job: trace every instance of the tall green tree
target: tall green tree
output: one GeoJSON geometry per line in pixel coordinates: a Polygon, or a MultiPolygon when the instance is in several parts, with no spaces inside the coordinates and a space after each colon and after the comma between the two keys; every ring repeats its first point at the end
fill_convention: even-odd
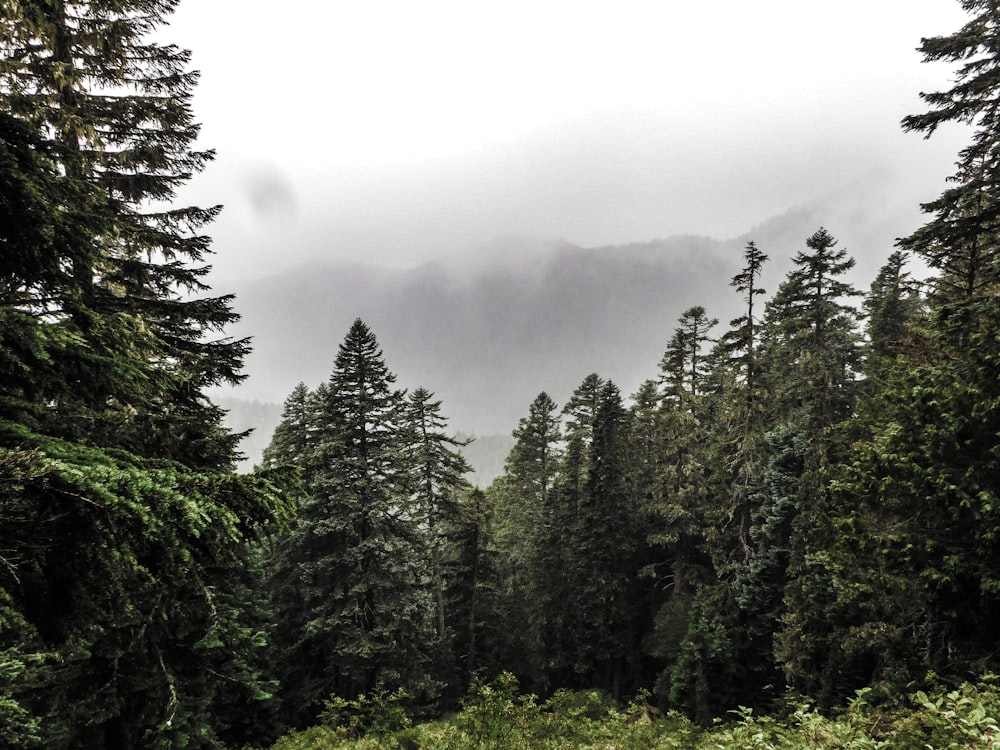
{"type": "MultiPolygon", "coordinates": [[[[765,385],[770,403],[765,422],[761,460],[751,495],[751,554],[736,576],[734,591],[741,606],[753,649],[763,653],[777,653],[787,668],[807,647],[794,639],[810,635],[805,620],[794,619],[798,613],[819,617],[821,603],[809,600],[810,573],[821,569],[811,565],[811,553],[829,542],[829,466],[836,458],[835,426],[850,415],[856,393],[861,350],[857,327],[858,311],[848,302],[859,293],[843,277],[855,263],[824,228],[807,239],[806,248],[793,258],[793,267],[767,306],[761,341],[761,366],[767,373],[765,385]]],[[[768,665],[763,663],[761,679],[772,680],[768,665]]],[[[798,675],[805,682],[813,676],[798,675]]]]}
{"type": "MultiPolygon", "coordinates": [[[[547,393],[541,391],[530,405],[528,415],[521,419],[513,432],[514,444],[506,460],[504,472],[490,487],[493,508],[490,538],[500,562],[497,572],[505,611],[501,617],[507,622],[506,643],[502,648],[507,656],[508,668],[531,680],[544,680],[545,669],[540,663],[550,660],[542,645],[546,639],[546,612],[538,586],[542,561],[555,551],[544,542],[545,535],[551,528],[550,512],[554,506],[558,474],[562,460],[562,433],[558,407],[547,393]]],[[[547,566],[549,573],[560,574],[547,566]]]]}
{"type": "Polygon", "coordinates": [[[215,747],[248,740],[255,715],[264,715],[271,685],[260,670],[261,620],[249,593],[251,551],[286,510],[285,502],[266,479],[231,475],[238,437],[221,428],[221,411],[206,398],[206,386],[237,380],[246,343],[221,339],[220,328],[234,319],[229,298],[202,296],[208,240],[196,232],[216,211],[172,206],[173,191],[206,161],[190,148],[197,131],[189,106],[195,75],[187,71],[187,52],[146,42],[144,37],[165,21],[173,3],[11,2],[0,13],[0,243],[4,248],[0,279],[0,551],[0,648],[18,676],[13,683],[0,680],[0,699],[14,721],[5,742],[54,748],[215,747]]]}
{"type": "Polygon", "coordinates": [[[659,520],[651,531],[650,541],[665,550],[671,590],[676,594],[686,595],[707,573],[703,548],[705,503],[707,498],[706,465],[707,449],[703,407],[702,386],[708,375],[707,347],[710,329],[719,321],[707,317],[704,307],[694,306],[682,314],[660,364],[660,380],[664,388],[658,420],[662,443],[659,469],[655,478],[654,511],[659,520]]]}
{"type": "Polygon", "coordinates": [[[665,386],[665,396],[669,399],[683,400],[685,396],[696,397],[701,394],[701,389],[710,368],[710,363],[706,357],[706,347],[711,329],[718,324],[718,319],[709,319],[703,306],[694,306],[684,311],[678,321],[678,326],[670,340],[660,364],[661,380],[665,386]]]}
{"type": "Polygon", "coordinates": [[[766,291],[759,286],[763,267],[769,258],[750,241],[744,251],[744,266],[729,284],[742,294],[746,306],[744,314],[731,321],[729,330],[719,339],[714,356],[724,386],[719,398],[721,403],[715,417],[714,436],[719,452],[718,463],[728,469],[724,480],[728,497],[726,525],[735,527],[735,545],[726,544],[716,564],[720,571],[730,571],[732,561],[746,562],[752,551],[750,536],[751,514],[750,492],[762,453],[765,403],[763,403],[758,373],[760,313],[763,307],[761,300],[766,291]]]}
{"type": "Polygon", "coordinates": [[[40,334],[56,333],[61,346],[48,348],[52,361],[41,372],[71,371],[73,379],[50,377],[17,388],[22,403],[33,404],[31,417],[41,431],[207,468],[231,465],[237,438],[220,427],[222,412],[203,396],[206,386],[237,381],[248,342],[222,338],[222,328],[236,319],[229,296],[205,296],[209,238],[199,231],[218,213],[218,208],[178,207],[171,204],[177,189],[212,158],[212,152],[192,149],[199,130],[189,105],[197,74],[188,70],[189,52],[150,41],[151,33],[165,22],[177,2],[157,0],[40,3],[11,0],[0,20],[0,107],[48,142],[42,152],[52,166],[46,178],[55,226],[83,212],[64,236],[41,233],[44,240],[20,256],[33,272],[7,294],[7,304],[40,334]],[[59,263],[47,249],[57,242],[59,263]]]}
{"type": "Polygon", "coordinates": [[[1000,23],[1000,11],[992,1],[963,0],[970,20],[953,34],[921,40],[925,60],[956,63],[955,83],[946,91],[922,94],[929,110],[903,119],[904,129],[932,135],[943,123],[958,122],[972,126],[971,143],[960,152],[951,187],[923,207],[930,217],[925,225],[898,244],[931,267],[928,323],[921,335],[925,345],[904,350],[877,386],[866,439],[859,440],[836,485],[844,504],[857,508],[853,543],[845,532],[837,541],[879,574],[877,590],[863,576],[850,598],[836,602],[841,612],[864,612],[864,624],[849,620],[837,633],[829,661],[852,659],[859,664],[874,664],[873,673],[899,684],[921,678],[929,670],[948,675],[996,669],[997,661],[992,624],[1000,612],[998,550],[997,436],[1000,432],[998,374],[1000,367],[997,231],[1000,204],[997,200],[1000,86],[997,82],[1000,61],[995,42],[1000,23]]]}
{"type": "Polygon", "coordinates": [[[427,520],[413,499],[412,462],[406,457],[405,394],[394,387],[395,376],[388,368],[373,332],[360,319],[354,321],[339,348],[314,425],[315,439],[298,516],[289,538],[280,545],[274,567],[275,606],[284,618],[278,633],[284,701],[290,722],[298,725],[316,717],[323,700],[333,694],[349,699],[376,689],[404,687],[414,696],[432,687],[425,681],[433,638],[433,605],[423,563],[428,546],[419,526],[427,520]]]}
{"type": "Polygon", "coordinates": [[[670,664],[658,681],[657,692],[674,706],[686,709],[697,722],[706,723],[734,705],[755,705],[760,687],[760,657],[748,642],[733,588],[734,578],[752,555],[753,489],[758,478],[764,447],[763,435],[766,404],[758,372],[760,318],[765,290],[758,285],[767,256],[750,241],[743,252],[744,267],[729,282],[743,295],[744,314],[732,320],[707,357],[713,370],[705,376],[707,404],[698,409],[703,426],[698,440],[706,469],[699,481],[704,496],[701,525],[707,573],[691,597],[670,599],[657,616],[656,649],[670,664]]]}
{"type": "Polygon", "coordinates": [[[575,616],[574,628],[575,656],[573,665],[583,686],[606,690],[617,698],[638,687],[638,654],[644,619],[637,606],[641,595],[638,580],[640,538],[635,525],[638,510],[631,468],[632,453],[630,419],[617,386],[608,380],[601,387],[594,415],[584,494],[574,520],[573,546],[567,549],[568,562],[580,573],[566,601],[575,616]]]}
{"type": "MultiPolygon", "coordinates": [[[[467,623],[456,622],[448,610],[448,602],[452,597],[449,586],[468,586],[473,589],[466,595],[472,598],[477,584],[474,569],[466,570],[462,576],[457,566],[452,565],[450,581],[446,573],[446,560],[455,558],[455,552],[450,549],[456,542],[460,545],[479,542],[467,536],[478,532],[480,512],[462,507],[472,488],[464,476],[473,470],[459,450],[470,441],[461,441],[446,434],[447,421],[441,413],[441,400],[434,400],[432,393],[423,387],[419,387],[408,395],[404,410],[406,450],[410,462],[412,502],[424,534],[434,598],[434,617],[437,639],[437,658],[432,671],[444,681],[455,682],[458,665],[452,650],[453,642],[458,632],[466,629],[467,623]]],[[[476,563],[474,558],[469,564],[473,569],[476,563]]]]}
{"type": "Polygon", "coordinates": [[[314,445],[318,411],[325,398],[326,386],[311,394],[305,384],[300,382],[287,397],[283,405],[282,417],[262,455],[262,465],[271,468],[283,466],[295,466],[304,470],[311,465],[311,455],[314,445]]]}

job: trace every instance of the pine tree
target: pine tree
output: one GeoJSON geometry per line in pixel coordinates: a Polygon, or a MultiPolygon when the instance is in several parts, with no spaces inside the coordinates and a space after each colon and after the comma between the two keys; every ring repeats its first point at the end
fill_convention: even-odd
{"type": "Polygon", "coordinates": [[[920,48],[926,62],[946,61],[959,64],[953,87],[947,91],[920,94],[931,109],[903,119],[904,130],[922,132],[929,138],[943,123],[958,122],[973,126],[972,142],[960,151],[952,187],[944,191],[939,198],[922,206],[925,213],[934,215],[925,225],[899,243],[903,249],[920,256],[937,274],[932,295],[939,327],[956,347],[965,348],[972,334],[983,331],[993,322],[982,316],[977,303],[987,297],[995,297],[1000,277],[997,242],[1000,225],[1000,206],[995,198],[997,186],[996,154],[1000,148],[1000,123],[997,111],[1000,93],[997,77],[1000,61],[992,42],[1000,28],[1000,11],[990,0],[963,0],[962,5],[972,18],[952,35],[922,39],[920,48]]]}
{"type": "Polygon", "coordinates": [[[266,716],[269,681],[260,669],[261,620],[249,591],[253,549],[287,510],[286,502],[264,478],[231,475],[237,438],[220,427],[221,412],[204,397],[207,385],[237,381],[245,343],[210,338],[233,317],[228,297],[201,298],[202,259],[209,240],[194,233],[215,211],[171,207],[172,191],[205,161],[189,149],[197,130],[188,106],[194,75],[185,71],[187,52],[142,42],[142,36],[162,23],[172,3],[6,3],[0,21],[0,242],[3,246],[0,311],[0,652],[12,667],[0,680],[0,717],[13,719],[4,741],[56,748],[124,748],[144,745],[215,747],[246,740],[257,715],[266,716]]]}
{"type": "Polygon", "coordinates": [[[284,701],[290,721],[297,725],[315,717],[323,700],[333,694],[349,699],[376,689],[406,688],[413,696],[432,688],[425,680],[433,635],[432,604],[425,567],[426,541],[419,526],[427,520],[413,500],[412,463],[406,455],[405,393],[394,388],[395,375],[390,373],[373,332],[360,320],[355,320],[339,348],[314,427],[315,441],[299,514],[289,538],[280,545],[274,567],[275,608],[284,616],[279,633],[284,701]]]}
{"type": "Polygon", "coordinates": [[[868,378],[877,377],[900,354],[904,353],[909,339],[912,347],[913,327],[926,310],[917,284],[905,269],[906,257],[901,251],[892,252],[886,263],[879,271],[863,303],[866,321],[867,352],[865,373],[868,378]]]}
{"type": "Polygon", "coordinates": [[[235,319],[230,297],[203,297],[209,238],[197,232],[218,213],[218,208],[179,208],[169,204],[178,188],[213,155],[191,149],[198,132],[189,104],[197,75],[187,69],[189,52],[148,41],[150,33],[164,23],[176,3],[172,0],[60,3],[10,2],[0,23],[0,106],[49,142],[42,151],[53,166],[47,177],[56,226],[72,225],[57,247],[59,262],[39,260],[54,236],[35,246],[32,278],[17,288],[11,303],[16,312],[39,319],[36,330],[58,332],[59,347],[49,347],[48,373],[73,372],[73,378],[47,378],[19,390],[22,403],[47,404],[30,415],[40,431],[151,456],[173,458],[198,467],[230,466],[238,438],[220,428],[222,412],[203,396],[206,386],[237,381],[247,342],[210,337],[235,319]]]}

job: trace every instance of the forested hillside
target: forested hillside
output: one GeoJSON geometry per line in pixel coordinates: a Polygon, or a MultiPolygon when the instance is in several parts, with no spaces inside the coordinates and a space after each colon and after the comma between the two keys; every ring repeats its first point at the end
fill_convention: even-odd
{"type": "MultiPolygon", "coordinates": [[[[236,284],[236,309],[244,314],[234,333],[253,337],[254,347],[246,361],[249,378],[236,389],[219,396],[279,403],[298,381],[314,384],[326,377],[335,347],[352,321],[359,316],[375,330],[407,387],[432,382],[457,430],[478,435],[508,434],[541,382],[556,399],[567,398],[583,374],[599,369],[629,391],[637,387],[660,354],[676,318],[688,307],[701,303],[725,321],[739,312],[739,298],[729,294],[727,279],[740,268],[742,250],[749,239],[768,247],[793,248],[829,218],[822,210],[801,208],[761,223],[746,237],[720,241],[704,237],[680,236],[629,245],[587,248],[565,242],[509,237],[467,249],[467,253],[407,268],[341,262],[313,263],[236,284]]],[[[849,228],[846,248],[864,248],[863,268],[852,275],[867,282],[892,248],[865,242],[867,222],[849,228]]],[[[775,285],[787,269],[788,259],[782,255],[764,271],[775,285]]]]}
{"type": "Polygon", "coordinates": [[[949,188],[924,208],[928,218],[863,286],[833,227],[817,226],[791,246],[769,247],[748,239],[729,283],[733,313],[720,320],[709,301],[694,300],[676,317],[642,384],[627,393],[599,370],[574,374],[576,388],[557,403],[540,367],[521,374],[537,383],[512,431],[513,445],[495,482],[477,489],[434,382],[403,389],[375,328],[359,315],[345,326],[322,383],[305,376],[288,394],[258,471],[237,475],[238,442],[207,393],[240,380],[250,341],[225,335],[235,318],[233,298],[207,288],[208,225],[219,209],[176,205],[176,191],[214,156],[196,149],[188,52],[150,40],[176,6],[174,1],[0,2],[0,248],[0,744],[16,748],[173,748],[332,747],[370,732],[368,746],[520,747],[576,744],[672,747],[704,740],[717,746],[995,747],[1000,596],[1000,200],[997,195],[1000,9],[986,0],[963,0],[969,23],[952,35],[923,40],[924,56],[957,66],[952,90],[924,95],[928,111],[905,118],[903,128],[928,135],[951,121],[972,125],[949,188]],[[431,721],[462,712],[400,736],[411,717],[431,721]],[[767,281],[778,256],[788,271],[767,281]]]}

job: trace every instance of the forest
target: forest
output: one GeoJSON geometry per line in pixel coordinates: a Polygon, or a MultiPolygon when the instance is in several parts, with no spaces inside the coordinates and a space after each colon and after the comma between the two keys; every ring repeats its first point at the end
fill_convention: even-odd
{"type": "Polygon", "coordinates": [[[961,0],[969,21],[952,35],[922,40],[923,57],[956,66],[951,90],[923,95],[927,110],[904,119],[902,128],[929,136],[949,122],[970,126],[947,189],[923,208],[928,220],[899,244],[866,290],[847,281],[854,260],[822,226],[794,250],[791,269],[775,290],[761,288],[761,272],[777,249],[746,245],[730,287],[743,304],[741,316],[721,325],[704,306],[689,307],[666,334],[664,355],[634,395],[594,372],[560,405],[541,388],[517,425],[502,475],[485,488],[474,487],[442,403],[429,387],[401,390],[372,329],[360,318],[345,332],[325,383],[293,389],[259,468],[236,474],[241,435],[226,430],[208,389],[240,382],[250,340],[228,338],[234,300],[206,284],[214,207],[177,206],[176,192],[215,155],[197,149],[189,52],[152,40],[177,0],[0,0],[0,724],[0,747],[77,748],[418,747],[1000,747],[1000,640],[1000,50],[1000,9],[985,0],[961,0]]]}

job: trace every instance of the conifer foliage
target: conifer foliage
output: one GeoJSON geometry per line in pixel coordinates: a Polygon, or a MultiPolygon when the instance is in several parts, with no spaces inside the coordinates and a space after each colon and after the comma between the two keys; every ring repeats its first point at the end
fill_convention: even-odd
{"type": "Polygon", "coordinates": [[[209,240],[198,232],[217,210],[172,206],[174,191],[211,158],[191,148],[198,131],[188,104],[196,75],[187,69],[188,52],[147,41],[176,3],[9,0],[0,4],[0,417],[0,730],[6,746],[58,748],[219,747],[260,735],[256,717],[266,715],[274,684],[262,670],[264,636],[256,604],[251,551],[287,512],[286,501],[265,478],[232,475],[238,438],[220,427],[221,412],[204,396],[207,385],[237,381],[246,342],[226,340],[218,330],[234,318],[228,297],[210,297],[202,283],[209,240]]]}
{"type": "Polygon", "coordinates": [[[444,569],[450,525],[456,524],[468,466],[454,448],[461,444],[446,435],[438,401],[423,387],[408,396],[394,385],[396,377],[388,368],[373,332],[359,319],[353,323],[338,350],[329,380],[312,395],[300,384],[287,399],[284,418],[265,454],[272,463],[287,462],[302,469],[301,503],[290,534],[279,542],[273,561],[272,597],[279,616],[277,661],[288,722],[299,725],[315,717],[330,696],[351,699],[374,690],[404,688],[413,696],[432,702],[442,687],[433,675],[452,668],[443,651],[454,630],[448,616],[444,569]]]}
{"type": "MultiPolygon", "coordinates": [[[[176,0],[95,1],[91,2],[8,0],[0,17],[0,105],[39,146],[34,173],[26,182],[22,167],[13,171],[28,222],[13,225],[21,250],[3,260],[17,265],[19,283],[6,289],[6,316],[39,346],[20,345],[18,377],[6,383],[19,419],[31,419],[44,432],[206,467],[228,466],[238,439],[218,427],[222,413],[203,398],[204,387],[237,380],[247,342],[222,339],[217,332],[235,319],[230,298],[205,296],[209,238],[199,232],[219,209],[172,206],[176,190],[212,158],[212,152],[192,149],[198,130],[189,104],[197,73],[188,70],[189,52],[147,39],[173,10],[176,0]],[[42,241],[23,242],[30,231],[42,241]]],[[[25,148],[14,153],[24,165],[25,148]]]]}

